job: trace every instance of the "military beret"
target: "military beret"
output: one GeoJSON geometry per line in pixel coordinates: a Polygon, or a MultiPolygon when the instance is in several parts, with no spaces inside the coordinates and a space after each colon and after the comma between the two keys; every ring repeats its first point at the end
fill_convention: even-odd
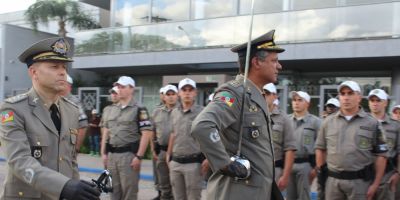
{"type": "Polygon", "coordinates": [[[67,40],[61,37],[55,37],[51,38],[45,39],[34,44],[21,53],[18,58],[22,63],[26,63],[29,68],[33,63],[41,61],[48,61],[52,60],[57,61],[70,62],[74,61],[68,55],[70,52],[70,46],[67,40]]]}
{"type": "MultiPolygon", "coordinates": [[[[251,52],[254,53],[261,50],[280,53],[285,51],[285,49],[281,48],[275,44],[274,37],[275,30],[272,30],[267,33],[251,41],[251,52]]],[[[239,57],[246,56],[247,45],[248,43],[247,42],[236,46],[231,49],[232,52],[238,53],[239,57]]]]}

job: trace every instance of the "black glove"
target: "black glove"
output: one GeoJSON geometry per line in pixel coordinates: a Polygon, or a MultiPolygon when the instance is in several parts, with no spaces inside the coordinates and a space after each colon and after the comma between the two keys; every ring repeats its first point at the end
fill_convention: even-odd
{"type": "Polygon", "coordinates": [[[234,161],[232,161],[232,162],[220,170],[222,174],[232,177],[237,178],[246,178],[247,176],[248,171],[244,165],[238,162],[234,161]]]}
{"type": "Polygon", "coordinates": [[[97,186],[93,184],[86,181],[80,180],[74,180],[70,179],[65,185],[61,193],[60,198],[60,199],[77,200],[99,200],[100,192],[96,187],[97,186]]]}

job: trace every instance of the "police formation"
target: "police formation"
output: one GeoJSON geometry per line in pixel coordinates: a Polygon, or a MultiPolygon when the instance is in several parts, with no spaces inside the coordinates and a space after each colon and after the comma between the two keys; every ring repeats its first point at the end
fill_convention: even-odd
{"type": "Polygon", "coordinates": [[[361,200],[366,199],[389,200],[400,199],[399,192],[400,142],[400,106],[392,107],[392,116],[387,115],[388,97],[385,91],[378,89],[372,90],[368,96],[370,114],[366,113],[360,106],[362,95],[359,85],[353,81],[344,81],[338,88],[338,98],[328,99],[323,115],[318,117],[309,113],[311,96],[305,91],[293,91],[289,94],[293,110],[289,116],[279,110],[278,92],[274,84],[282,67],[279,62],[278,54],[285,51],[274,42],[274,30],[250,41],[250,58],[246,60],[247,44],[238,45],[231,50],[238,54],[239,74],[235,79],[220,86],[214,93],[206,107],[196,104],[197,87],[194,80],[187,78],[181,80],[177,86],[168,84],[160,89],[160,103],[150,115],[145,107],[134,101],[135,80],[128,76],[121,76],[109,91],[112,104],[104,108],[100,124],[102,137],[100,154],[106,171],[97,179],[90,183],[79,179],[76,157],[83,136],[80,132],[86,125],[78,104],[65,97],[68,89],[67,64],[73,60],[68,56],[70,50],[68,42],[62,38],[50,38],[32,45],[19,56],[20,61],[27,64],[32,86],[29,92],[7,99],[1,103],[1,141],[7,160],[7,175],[1,193],[1,199],[56,199],[85,200],[100,199],[100,192],[110,192],[112,200],[138,200],[139,180],[141,162],[149,143],[153,153],[155,182],[159,195],[154,199],[173,200],[240,200],[244,199],[265,200],[310,200],[311,184],[317,182],[318,199],[337,200],[361,200]],[[207,185],[206,197],[201,197],[205,181],[207,185]],[[246,61],[249,64],[248,76],[244,77],[246,61]]]}

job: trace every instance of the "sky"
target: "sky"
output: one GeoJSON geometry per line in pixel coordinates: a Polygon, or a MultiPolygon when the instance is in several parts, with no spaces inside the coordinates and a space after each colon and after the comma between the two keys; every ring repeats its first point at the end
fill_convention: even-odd
{"type": "Polygon", "coordinates": [[[3,0],[1,1],[0,2],[0,14],[17,11],[25,10],[32,4],[37,0],[3,0]]]}

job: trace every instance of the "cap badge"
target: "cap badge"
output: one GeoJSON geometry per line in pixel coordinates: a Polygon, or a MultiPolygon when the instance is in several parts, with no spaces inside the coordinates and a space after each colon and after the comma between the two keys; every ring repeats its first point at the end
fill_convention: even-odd
{"type": "Polygon", "coordinates": [[[67,45],[66,44],[64,39],[60,39],[58,40],[51,46],[53,50],[53,52],[54,52],[64,55],[67,53],[68,49],[67,45]]]}

